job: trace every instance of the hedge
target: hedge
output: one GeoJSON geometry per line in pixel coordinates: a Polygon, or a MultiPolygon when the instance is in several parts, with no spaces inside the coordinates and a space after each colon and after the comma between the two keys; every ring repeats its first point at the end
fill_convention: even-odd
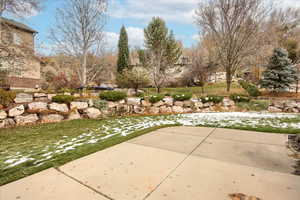
{"type": "Polygon", "coordinates": [[[119,101],[125,99],[127,96],[127,94],[123,92],[117,91],[108,91],[106,92],[100,93],[99,97],[101,97],[99,98],[105,100],[110,101],[119,101]]]}

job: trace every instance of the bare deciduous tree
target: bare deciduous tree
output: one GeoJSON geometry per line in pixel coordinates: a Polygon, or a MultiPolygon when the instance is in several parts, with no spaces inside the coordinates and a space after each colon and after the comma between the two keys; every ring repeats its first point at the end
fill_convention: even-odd
{"type": "Polygon", "coordinates": [[[88,62],[89,55],[93,55],[93,57],[100,57],[104,49],[102,45],[103,43],[103,30],[106,20],[107,0],[66,0],[66,1],[63,7],[57,10],[56,19],[56,26],[51,29],[51,38],[55,45],[55,50],[63,54],[76,57],[80,62],[77,73],[82,86],[85,86],[97,76],[98,76],[102,68],[97,64],[92,64],[88,62]]]}
{"type": "Polygon", "coordinates": [[[44,1],[42,0],[0,0],[0,17],[2,16],[4,12],[7,12],[21,17],[24,16],[32,14],[32,12],[39,10],[41,5],[41,1],[44,1]]]}
{"type": "Polygon", "coordinates": [[[209,0],[199,4],[199,8],[196,12],[196,21],[200,28],[201,33],[204,35],[210,35],[215,43],[216,51],[220,65],[223,66],[226,73],[227,91],[230,91],[230,89],[233,77],[243,61],[243,59],[256,52],[256,46],[251,44],[252,42],[259,31],[263,22],[268,15],[271,8],[266,10],[265,1],[261,0],[209,0]]]}

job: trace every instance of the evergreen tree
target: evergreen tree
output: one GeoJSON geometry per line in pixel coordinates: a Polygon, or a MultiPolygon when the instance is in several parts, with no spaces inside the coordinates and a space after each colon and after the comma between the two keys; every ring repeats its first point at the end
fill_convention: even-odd
{"type": "Polygon", "coordinates": [[[152,81],[156,88],[158,93],[160,92],[160,88],[166,83],[168,69],[174,67],[177,62],[182,54],[182,48],[179,42],[175,40],[174,33],[167,28],[164,20],[158,17],[154,17],[147,27],[144,29],[145,43],[146,50],[143,54],[139,54],[140,59],[142,56],[143,58],[141,63],[145,62],[146,67],[150,67],[152,75],[152,81]]]}
{"type": "Polygon", "coordinates": [[[261,81],[261,85],[264,89],[265,88],[274,92],[278,92],[283,91],[289,88],[292,84],[296,82],[298,78],[297,77],[295,66],[294,66],[289,58],[288,52],[284,49],[280,48],[276,48],[278,49],[275,49],[273,55],[270,60],[266,70],[263,74],[263,78],[261,81]]]}
{"type": "Polygon", "coordinates": [[[130,60],[129,55],[128,38],[128,36],[125,28],[124,25],[123,25],[121,29],[120,34],[118,46],[118,53],[117,68],[119,73],[120,73],[126,68],[128,68],[130,60]]]}

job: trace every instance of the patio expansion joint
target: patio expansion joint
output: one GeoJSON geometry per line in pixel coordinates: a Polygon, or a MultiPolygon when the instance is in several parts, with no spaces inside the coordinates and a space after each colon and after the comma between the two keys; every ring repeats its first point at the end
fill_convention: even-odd
{"type": "Polygon", "coordinates": [[[69,178],[78,183],[82,186],[90,190],[91,190],[101,196],[109,200],[116,200],[103,193],[84,183],[81,181],[70,175],[58,168],[53,168],[63,175],[69,178]]]}
{"type": "Polygon", "coordinates": [[[214,128],[195,148],[188,154],[187,154],[181,162],[177,165],[176,166],[168,175],[164,178],[163,179],[156,187],[143,198],[143,200],[145,200],[156,190],[173,174],[191,155],[192,157],[192,155],[196,150],[197,149],[211,136],[216,129],[217,128],[214,128]]]}

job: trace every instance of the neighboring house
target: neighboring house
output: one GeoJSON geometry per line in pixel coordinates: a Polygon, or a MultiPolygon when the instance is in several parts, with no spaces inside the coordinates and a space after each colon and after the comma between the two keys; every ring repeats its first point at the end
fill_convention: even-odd
{"type": "Polygon", "coordinates": [[[24,24],[5,18],[0,18],[0,63],[1,71],[6,70],[7,72],[6,85],[12,89],[34,89],[40,87],[41,79],[41,69],[40,60],[35,56],[34,47],[34,38],[37,32],[24,24]]]}

